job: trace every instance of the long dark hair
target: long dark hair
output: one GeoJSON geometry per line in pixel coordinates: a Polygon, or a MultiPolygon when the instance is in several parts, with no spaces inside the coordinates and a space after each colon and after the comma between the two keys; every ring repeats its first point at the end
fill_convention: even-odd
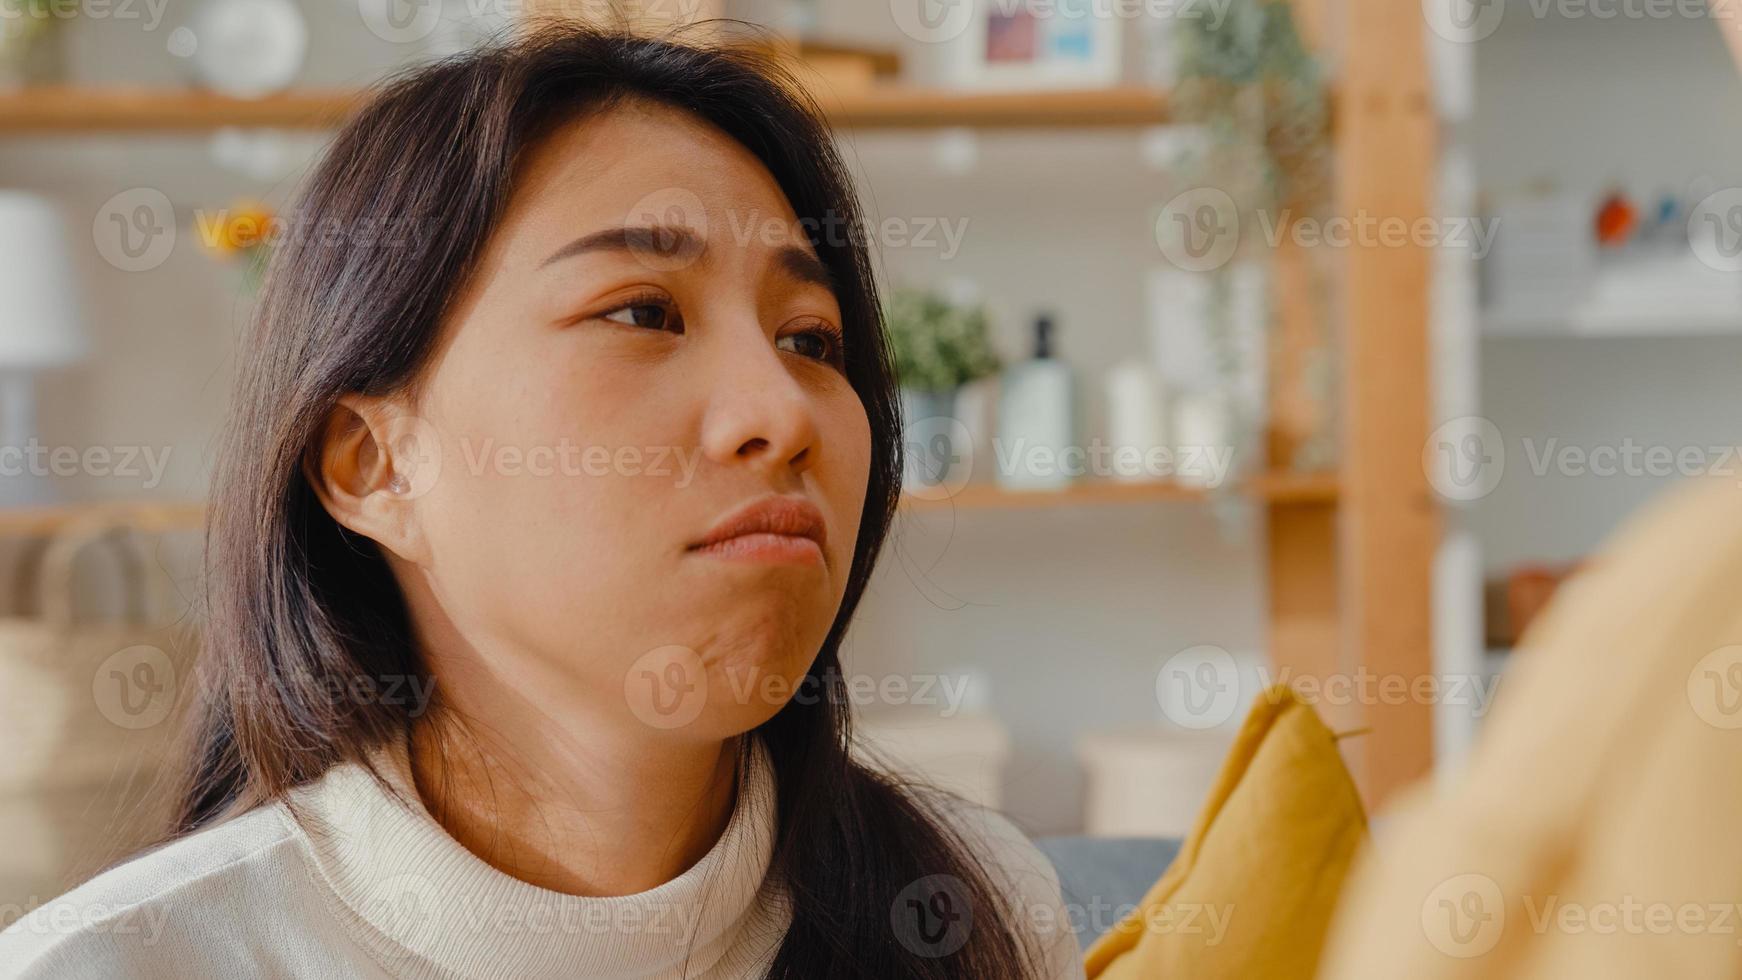
{"type": "MultiPolygon", "coordinates": [[[[857,227],[859,205],[819,112],[770,59],[738,46],[703,46],[570,24],[553,24],[508,37],[395,77],[343,127],[308,182],[272,257],[237,377],[233,415],[218,456],[207,546],[207,644],[172,838],[274,800],[345,761],[368,765],[372,749],[409,733],[415,713],[392,699],[335,699],[334,690],[364,690],[383,677],[430,677],[413,644],[403,597],[373,543],[344,529],[320,506],[301,469],[332,406],[346,393],[390,394],[415,388],[447,310],[468,279],[509,198],[516,161],[556,125],[636,98],[689,111],[743,144],[772,173],[799,218],[829,227],[857,227]]],[[[854,559],[841,607],[806,681],[828,696],[793,699],[758,731],[777,771],[779,832],[772,869],[790,897],[793,917],[769,976],[797,980],[822,977],[1009,978],[1035,975],[1039,958],[994,881],[930,798],[855,760],[838,648],[890,526],[899,494],[900,419],[873,275],[861,235],[829,235],[813,243],[831,274],[847,333],[845,372],[869,415],[874,451],[854,559]],[[892,922],[892,909],[924,881],[944,881],[971,913],[971,928],[958,949],[916,942],[892,922]]]]}

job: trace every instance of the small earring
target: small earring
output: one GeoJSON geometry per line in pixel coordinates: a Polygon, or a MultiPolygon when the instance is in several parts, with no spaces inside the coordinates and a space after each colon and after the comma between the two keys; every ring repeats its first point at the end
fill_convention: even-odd
{"type": "Polygon", "coordinates": [[[409,482],[404,475],[396,473],[390,480],[388,486],[391,491],[398,494],[402,494],[408,491],[410,487],[409,482]]]}

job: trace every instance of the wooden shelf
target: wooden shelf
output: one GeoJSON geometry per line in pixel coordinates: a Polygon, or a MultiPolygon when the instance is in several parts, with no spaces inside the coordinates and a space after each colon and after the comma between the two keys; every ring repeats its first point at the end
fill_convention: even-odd
{"type": "Polygon", "coordinates": [[[0,537],[28,537],[52,535],[76,521],[98,516],[115,518],[148,533],[184,530],[198,530],[204,527],[206,507],[201,502],[178,503],[117,503],[69,504],[41,507],[0,509],[0,537]]]}
{"type": "MultiPolygon", "coordinates": [[[[229,126],[321,130],[342,121],[367,95],[362,90],[342,89],[293,91],[256,100],[239,99],[191,89],[109,88],[48,86],[0,95],[0,136],[207,131],[229,126]]],[[[819,96],[819,102],[833,125],[857,129],[920,129],[957,126],[987,128],[1086,127],[1137,127],[1165,122],[1168,104],[1164,92],[1138,87],[1082,91],[1007,92],[974,93],[890,85],[819,96]]]]}
{"type": "Polygon", "coordinates": [[[364,93],[354,90],[303,90],[253,100],[233,98],[199,90],[135,88],[92,88],[49,86],[0,94],[0,134],[77,134],[201,131],[231,126],[301,129],[325,129],[344,119],[364,93]]]}
{"type": "MultiPolygon", "coordinates": [[[[1139,481],[1085,480],[1058,490],[1009,490],[990,483],[971,483],[950,497],[934,498],[904,495],[903,506],[915,510],[955,509],[959,510],[1018,509],[1205,500],[1210,494],[1201,488],[1172,481],[1139,481]]],[[[1277,472],[1259,475],[1245,482],[1240,489],[1241,494],[1270,503],[1305,504],[1335,504],[1339,491],[1335,474],[1277,472]]]]}
{"type": "Polygon", "coordinates": [[[820,96],[818,101],[834,126],[853,129],[919,129],[945,127],[1001,128],[1115,128],[1160,125],[1168,120],[1166,92],[1135,86],[1099,90],[1020,92],[971,92],[891,86],[844,94],[820,96]]]}
{"type": "MultiPolygon", "coordinates": [[[[1056,491],[1022,491],[1002,489],[992,484],[970,484],[952,497],[935,500],[904,496],[902,506],[920,509],[1012,509],[1172,501],[1200,501],[1208,498],[1206,490],[1170,481],[1133,481],[1091,480],[1056,491]]],[[[73,522],[93,516],[113,517],[149,533],[202,530],[205,522],[206,506],[199,502],[106,502],[90,504],[69,504],[32,508],[0,509],[0,537],[27,537],[53,534],[73,522]]],[[[1334,504],[1339,496],[1336,474],[1279,472],[1260,475],[1247,481],[1240,490],[1244,495],[1274,504],[1334,504]]]]}

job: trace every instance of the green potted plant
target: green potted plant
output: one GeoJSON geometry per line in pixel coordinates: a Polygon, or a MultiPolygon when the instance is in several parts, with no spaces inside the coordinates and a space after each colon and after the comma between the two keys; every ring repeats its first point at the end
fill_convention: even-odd
{"type": "Polygon", "coordinates": [[[51,4],[50,0],[17,0],[10,6],[11,16],[0,16],[0,91],[58,79],[62,66],[61,32],[65,22],[75,15],[75,9],[63,4],[51,4]]]}
{"type": "Polygon", "coordinates": [[[1002,365],[989,339],[987,314],[982,306],[956,304],[936,292],[899,288],[890,294],[883,313],[900,390],[906,464],[903,482],[911,489],[944,485],[969,446],[955,444],[966,437],[966,428],[955,417],[957,391],[965,384],[997,374],[1002,365]]]}

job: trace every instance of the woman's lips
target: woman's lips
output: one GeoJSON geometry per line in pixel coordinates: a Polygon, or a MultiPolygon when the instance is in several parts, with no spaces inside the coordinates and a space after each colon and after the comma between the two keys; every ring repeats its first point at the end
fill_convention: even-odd
{"type": "Polygon", "coordinates": [[[755,532],[732,537],[692,549],[693,553],[717,558],[758,562],[822,564],[824,555],[819,544],[811,537],[765,532],[755,532]]]}
{"type": "Polygon", "coordinates": [[[769,494],[751,501],[718,521],[710,532],[688,547],[690,552],[716,558],[760,562],[800,562],[820,565],[827,563],[824,546],[827,536],[826,522],[820,510],[804,496],[787,494],[769,494]]]}

